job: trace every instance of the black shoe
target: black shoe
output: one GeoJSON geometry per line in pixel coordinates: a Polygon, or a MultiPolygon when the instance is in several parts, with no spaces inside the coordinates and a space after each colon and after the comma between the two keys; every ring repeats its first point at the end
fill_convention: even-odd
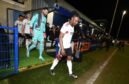
{"type": "Polygon", "coordinates": [[[53,69],[51,70],[50,71],[51,75],[53,75],[54,77],[55,73],[53,69]]]}
{"type": "Polygon", "coordinates": [[[75,79],[79,78],[78,77],[77,75],[73,74],[69,74],[69,76],[75,79]]]}

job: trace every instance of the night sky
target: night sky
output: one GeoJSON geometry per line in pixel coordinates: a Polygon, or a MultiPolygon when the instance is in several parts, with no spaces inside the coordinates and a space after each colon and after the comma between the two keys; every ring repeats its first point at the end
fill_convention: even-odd
{"type": "MultiPolygon", "coordinates": [[[[93,20],[104,19],[106,19],[108,22],[108,29],[107,27],[106,31],[109,32],[110,25],[112,20],[113,15],[117,0],[65,0],[77,9],[88,17],[93,20]]],[[[120,22],[122,16],[122,12],[123,10],[127,10],[127,14],[124,16],[123,21],[119,35],[119,38],[125,39],[129,39],[129,27],[128,29],[129,23],[129,0],[119,0],[119,4],[118,5],[117,10],[114,21],[113,28],[111,34],[113,37],[117,37],[116,36],[120,22]]]]}

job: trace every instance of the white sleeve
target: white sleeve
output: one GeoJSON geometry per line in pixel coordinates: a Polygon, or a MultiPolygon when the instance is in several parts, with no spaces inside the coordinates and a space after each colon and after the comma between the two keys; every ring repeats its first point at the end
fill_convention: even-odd
{"type": "Polygon", "coordinates": [[[23,25],[25,25],[27,21],[26,19],[24,20],[23,21],[23,25]]]}
{"type": "Polygon", "coordinates": [[[63,33],[67,32],[66,31],[66,29],[65,25],[63,25],[60,31],[63,33]]]}
{"type": "Polygon", "coordinates": [[[17,26],[18,24],[18,20],[16,20],[14,25],[17,26]]]}

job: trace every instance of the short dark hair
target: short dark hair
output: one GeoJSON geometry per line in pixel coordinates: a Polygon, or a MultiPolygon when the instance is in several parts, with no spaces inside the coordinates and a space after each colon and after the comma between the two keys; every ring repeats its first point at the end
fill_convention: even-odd
{"type": "Polygon", "coordinates": [[[44,7],[44,8],[41,9],[43,10],[48,10],[48,7],[44,7]]]}
{"type": "Polygon", "coordinates": [[[23,15],[19,15],[19,17],[23,17],[23,15]]]}
{"type": "Polygon", "coordinates": [[[71,16],[71,18],[76,16],[77,18],[78,16],[80,18],[79,14],[75,11],[70,12],[72,13],[71,16]]]}

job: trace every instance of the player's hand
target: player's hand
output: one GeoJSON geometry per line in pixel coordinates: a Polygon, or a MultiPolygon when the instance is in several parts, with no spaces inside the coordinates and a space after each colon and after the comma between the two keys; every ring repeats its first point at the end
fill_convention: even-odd
{"type": "Polygon", "coordinates": [[[66,54],[64,49],[62,49],[61,52],[61,53],[64,57],[66,54]]]}
{"type": "Polygon", "coordinates": [[[34,32],[30,32],[32,33],[32,36],[34,36],[34,32]]]}
{"type": "Polygon", "coordinates": [[[24,35],[23,31],[21,34],[24,36],[24,35]]]}
{"type": "Polygon", "coordinates": [[[57,57],[58,60],[61,60],[62,56],[61,54],[58,54],[57,57]]]}
{"type": "Polygon", "coordinates": [[[30,32],[33,37],[34,35],[32,28],[30,28],[30,32]]]}
{"type": "Polygon", "coordinates": [[[44,38],[46,38],[46,33],[44,33],[44,38]]]}
{"type": "Polygon", "coordinates": [[[75,53],[74,49],[73,51],[72,49],[72,53],[75,53]]]}

